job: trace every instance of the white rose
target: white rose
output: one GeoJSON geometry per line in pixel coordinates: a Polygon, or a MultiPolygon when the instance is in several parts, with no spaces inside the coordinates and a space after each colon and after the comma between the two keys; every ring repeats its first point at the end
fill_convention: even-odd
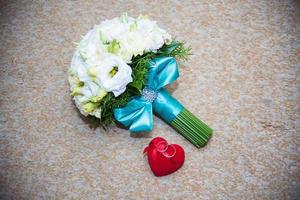
{"type": "Polygon", "coordinates": [[[100,37],[96,29],[91,30],[86,36],[84,36],[78,47],[78,50],[79,54],[84,62],[88,65],[95,65],[100,62],[104,53],[106,53],[106,50],[104,46],[101,42],[100,37]]]}
{"type": "Polygon", "coordinates": [[[123,59],[128,63],[131,61],[132,56],[142,55],[146,47],[146,45],[144,39],[144,35],[137,31],[132,31],[134,32],[129,32],[125,33],[119,38],[118,39],[120,46],[120,54],[123,59]]]}
{"type": "Polygon", "coordinates": [[[157,26],[155,21],[152,21],[150,20],[146,17],[141,17],[143,18],[139,18],[136,20],[137,26],[137,30],[140,31],[146,32],[150,32],[154,29],[153,28],[157,26]]]}
{"type": "Polygon", "coordinates": [[[107,20],[103,21],[99,26],[96,27],[99,29],[100,35],[102,37],[102,41],[104,40],[111,41],[116,38],[120,35],[129,30],[129,28],[128,24],[124,23],[121,22],[119,18],[115,18],[111,20],[107,20]]]}
{"type": "Polygon", "coordinates": [[[92,43],[88,45],[85,51],[87,56],[86,61],[85,61],[88,66],[95,65],[99,64],[101,62],[103,55],[105,52],[105,50],[103,46],[98,44],[101,44],[99,43],[92,43]]]}
{"type": "Polygon", "coordinates": [[[147,51],[153,51],[157,50],[163,46],[166,41],[167,43],[170,39],[171,41],[171,36],[164,30],[158,27],[155,21],[152,21],[147,18],[142,16],[143,17],[139,17],[136,22],[137,26],[137,31],[138,31],[143,35],[145,47],[146,52],[147,51]]]}
{"type": "Polygon", "coordinates": [[[71,65],[70,68],[70,75],[78,77],[80,81],[86,81],[90,80],[90,78],[87,73],[87,69],[86,65],[82,60],[80,56],[79,51],[77,50],[74,55],[72,59],[71,65]]]}
{"type": "Polygon", "coordinates": [[[158,33],[160,32],[154,31],[156,32],[152,32],[146,37],[148,38],[147,42],[148,40],[147,50],[149,51],[153,51],[157,50],[163,46],[164,44],[164,40],[162,34],[158,33]]]}

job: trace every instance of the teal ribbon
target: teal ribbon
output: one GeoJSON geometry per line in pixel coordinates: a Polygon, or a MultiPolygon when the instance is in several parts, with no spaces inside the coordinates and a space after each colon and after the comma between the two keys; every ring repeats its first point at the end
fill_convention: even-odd
{"type": "Polygon", "coordinates": [[[162,57],[153,59],[149,64],[146,87],[143,89],[142,96],[135,97],[129,101],[125,107],[119,108],[114,109],[114,115],[116,120],[125,126],[128,127],[131,132],[147,132],[153,130],[153,111],[160,116],[164,120],[169,123],[175,119],[178,114],[182,111],[183,107],[176,99],[172,97],[168,91],[164,89],[165,86],[174,82],[179,76],[178,66],[175,58],[171,57],[162,57]]]}

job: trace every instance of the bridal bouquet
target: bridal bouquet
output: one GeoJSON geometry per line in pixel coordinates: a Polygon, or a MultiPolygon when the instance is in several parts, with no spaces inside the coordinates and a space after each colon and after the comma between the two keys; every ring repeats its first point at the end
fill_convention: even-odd
{"type": "Polygon", "coordinates": [[[156,23],[145,16],[141,16],[134,18],[124,15],[121,17],[103,21],[100,25],[95,25],[93,29],[88,32],[77,45],[71,64],[69,71],[69,81],[71,89],[71,93],[76,105],[82,114],[86,116],[92,116],[99,119],[99,124],[104,127],[116,121],[129,128],[130,132],[140,132],[151,131],[153,126],[153,111],[160,117],[168,123],[193,144],[197,147],[202,147],[207,143],[212,134],[212,129],[201,121],[190,112],[164,89],[165,86],[175,81],[179,75],[178,67],[176,59],[181,59],[185,60],[188,58],[190,49],[185,47],[183,42],[176,41],[163,29],[159,27],[156,23]]]}

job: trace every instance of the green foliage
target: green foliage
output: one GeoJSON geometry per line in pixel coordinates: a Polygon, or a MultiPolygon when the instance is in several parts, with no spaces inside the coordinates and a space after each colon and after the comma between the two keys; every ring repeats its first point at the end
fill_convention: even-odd
{"type": "Polygon", "coordinates": [[[191,54],[191,47],[185,47],[185,45],[183,42],[173,41],[170,44],[166,45],[166,44],[161,48],[158,50],[157,54],[160,56],[169,56],[174,57],[178,59],[186,61],[189,57],[191,54]]]}
{"type": "Polygon", "coordinates": [[[173,41],[169,44],[165,44],[156,52],[148,52],[142,55],[137,56],[132,58],[132,62],[130,65],[132,69],[133,82],[127,85],[126,91],[119,96],[115,98],[112,92],[108,93],[102,100],[100,106],[102,111],[101,113],[100,126],[104,128],[113,123],[114,123],[113,109],[116,108],[125,106],[126,104],[133,96],[140,95],[142,90],[147,82],[147,74],[148,70],[147,69],[149,61],[157,57],[171,56],[178,59],[187,60],[190,54],[191,49],[190,47],[186,48],[183,42],[173,41]]]}

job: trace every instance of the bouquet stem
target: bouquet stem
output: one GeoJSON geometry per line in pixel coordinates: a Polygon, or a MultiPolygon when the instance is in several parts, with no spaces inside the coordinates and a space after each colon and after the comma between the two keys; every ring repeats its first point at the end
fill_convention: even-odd
{"type": "Polygon", "coordinates": [[[185,108],[183,108],[181,112],[178,114],[174,120],[170,122],[171,126],[175,128],[178,132],[188,140],[195,146],[198,148],[205,146],[209,139],[211,138],[213,130],[208,126],[189,111],[185,108]]]}
{"type": "Polygon", "coordinates": [[[165,89],[160,89],[158,93],[156,98],[153,103],[153,108],[156,114],[168,123],[195,146],[198,148],[205,146],[206,144],[212,136],[213,130],[189,111],[176,99],[165,89]]]}

